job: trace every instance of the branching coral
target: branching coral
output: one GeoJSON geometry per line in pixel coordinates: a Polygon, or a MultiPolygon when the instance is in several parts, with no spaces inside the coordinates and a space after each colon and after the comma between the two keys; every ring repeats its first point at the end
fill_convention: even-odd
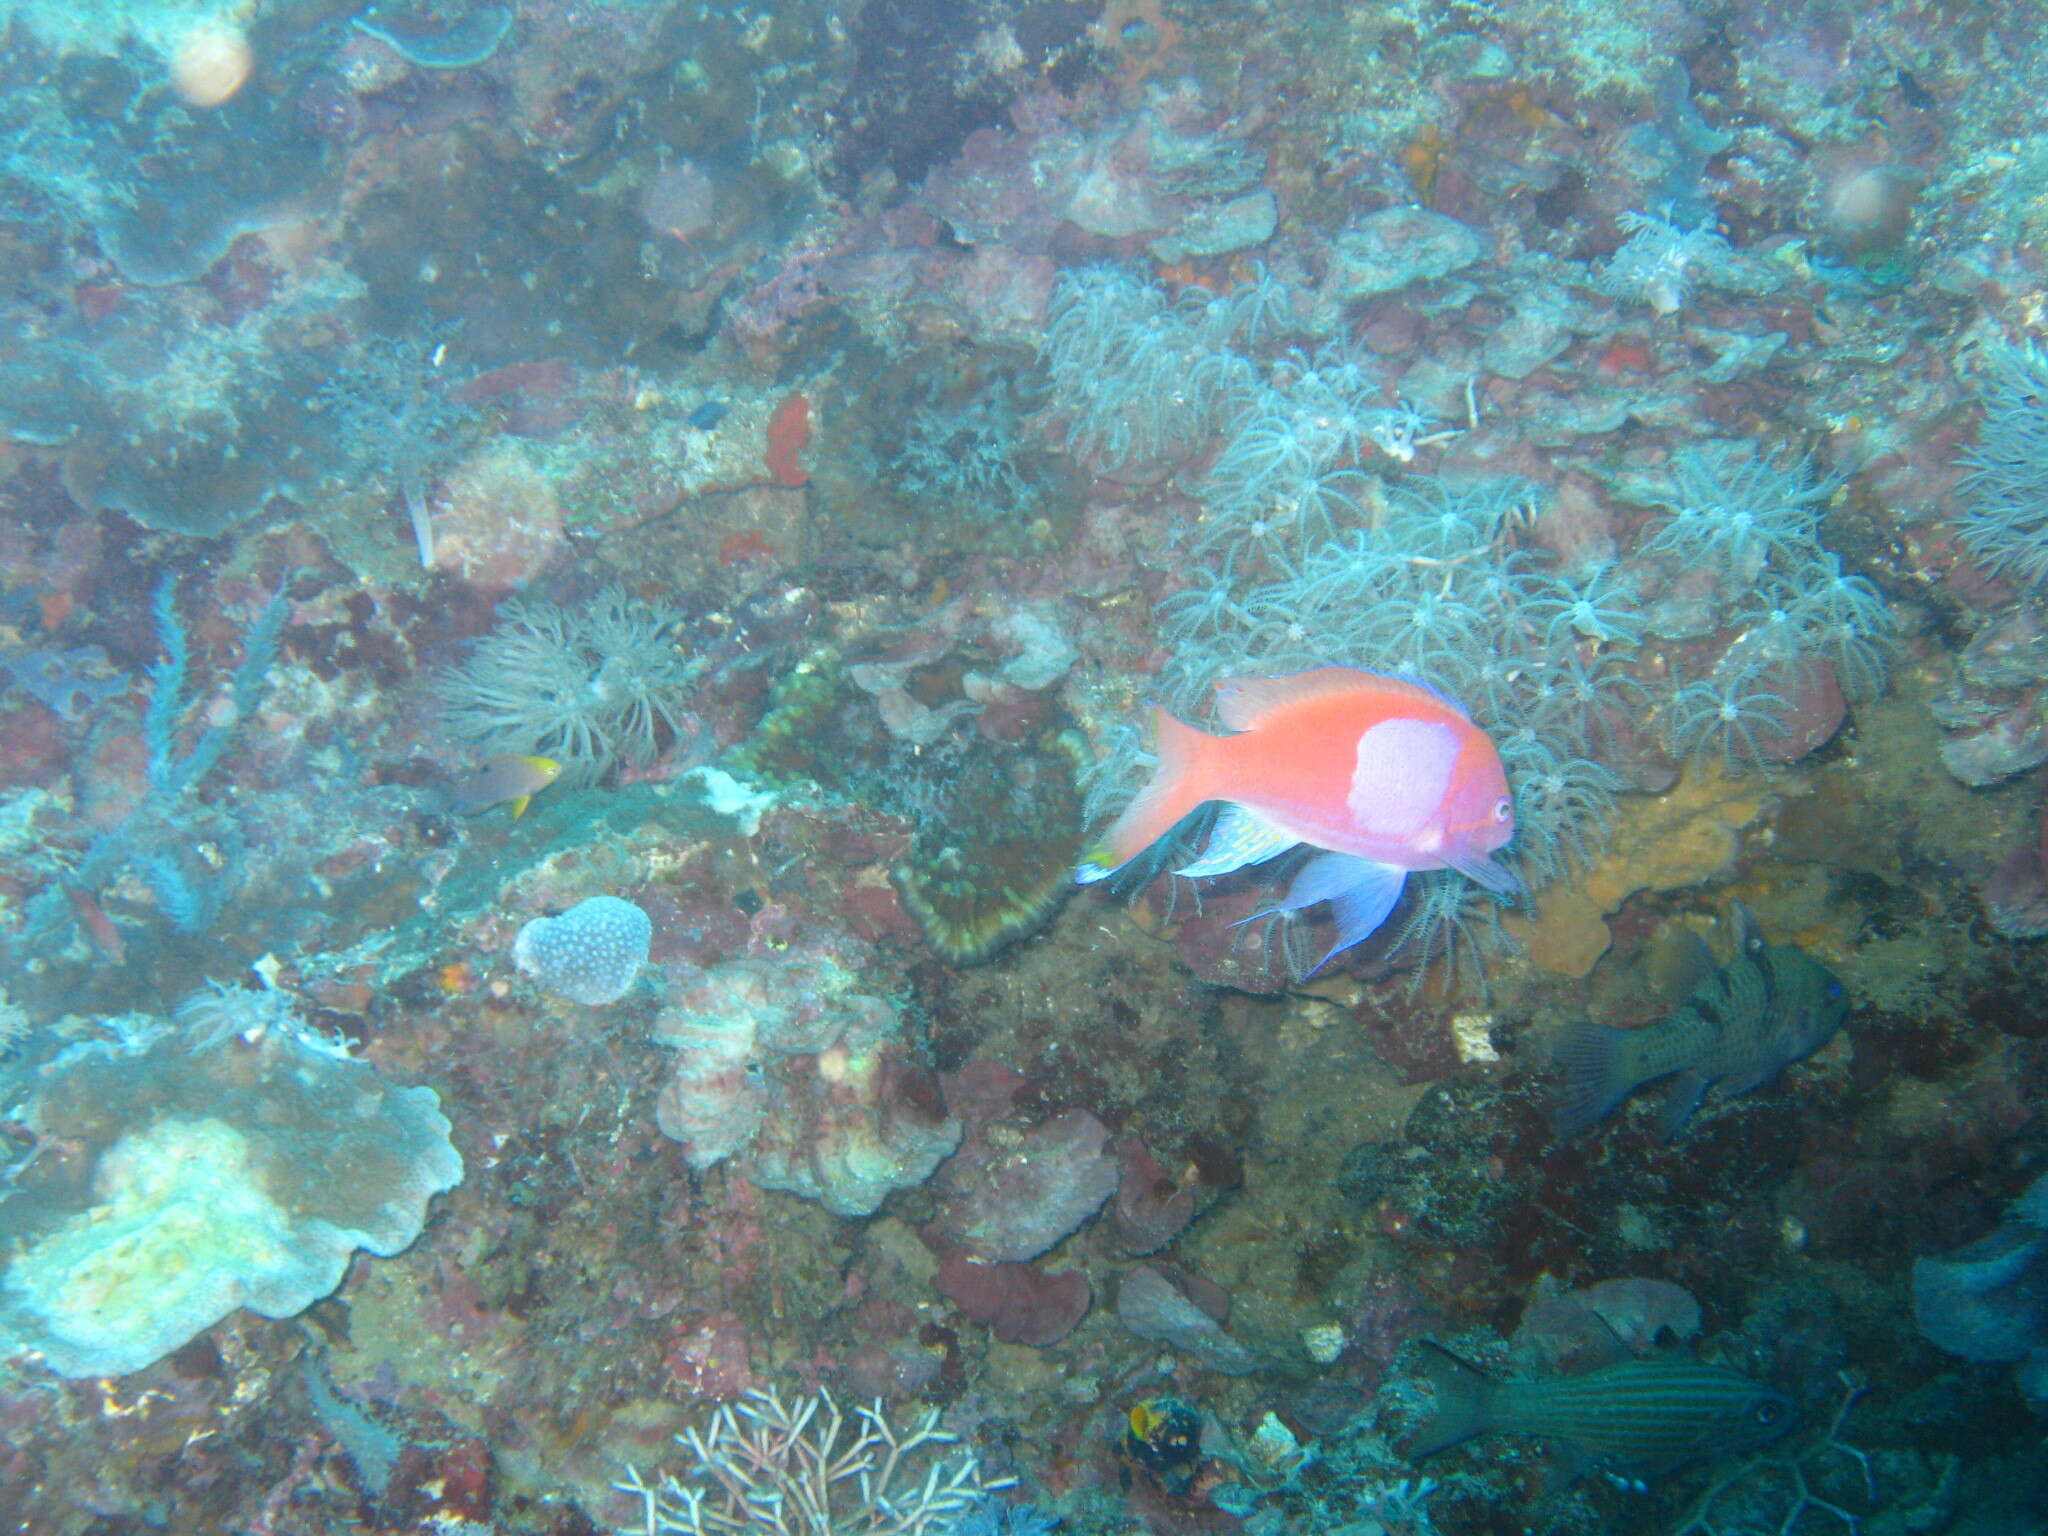
{"type": "MultiPolygon", "coordinates": [[[[181,933],[198,933],[210,927],[239,889],[245,873],[245,841],[230,802],[203,804],[199,792],[260,702],[291,609],[281,591],[259,613],[243,637],[243,653],[223,700],[194,697],[188,685],[193,649],[177,607],[175,582],[167,577],[158,585],[152,608],[164,654],[150,669],[151,695],[143,719],[148,793],[125,820],[96,838],[68,882],[84,892],[102,889],[123,867],[132,868],[151,889],[161,911],[181,933]],[[200,842],[217,851],[213,859],[194,856],[200,842]]],[[[60,911],[60,902],[51,898],[44,911],[60,911]]]]}
{"type": "Polygon", "coordinates": [[[1192,290],[1178,300],[1116,268],[1100,267],[1063,275],[1051,301],[1043,353],[1068,425],[1069,445],[1111,467],[1184,454],[1245,405],[1257,381],[1256,366],[1233,347],[1233,338],[1265,302],[1254,288],[1244,304],[1192,290]]]}
{"type": "Polygon", "coordinates": [[[1959,486],[1969,505],[1954,521],[1965,549],[1992,575],[2008,575],[2031,586],[2048,577],[2048,355],[2031,342],[2025,346],[2001,345],[1986,352],[1981,400],[1983,415],[1978,441],[1959,461],[1967,472],[1959,486]]]}
{"type": "Polygon", "coordinates": [[[1821,506],[1836,488],[1835,480],[1814,481],[1803,462],[1782,462],[1748,444],[1720,443],[1680,451],[1671,462],[1671,491],[1661,502],[1671,514],[1641,547],[1644,555],[1668,557],[1682,566],[1709,568],[1729,591],[1750,586],[1770,562],[1810,556],[1819,550],[1815,538],[1821,506]]]}
{"type": "Polygon", "coordinates": [[[1684,685],[1671,700],[1665,719],[1666,742],[1673,754],[1682,757],[1717,752],[1729,768],[1762,762],[1767,743],[1788,739],[1790,703],[1748,668],[1725,668],[1710,677],[1684,685]]]}
{"type": "Polygon", "coordinates": [[[656,757],[661,726],[675,732],[682,720],[677,697],[698,669],[672,642],[679,615],[609,587],[577,612],[539,601],[514,600],[502,609],[499,627],[477,642],[470,657],[441,678],[440,692],[447,729],[482,756],[503,753],[546,756],[562,763],[564,784],[587,786],[619,762],[641,767],[656,757]]]}
{"type": "Polygon", "coordinates": [[[638,1519],[620,1529],[620,1536],[938,1536],[1013,1479],[984,1477],[973,1455],[948,1451],[957,1438],[938,1429],[938,1411],[929,1410],[908,1430],[891,1425],[878,1401],[847,1416],[828,1392],[786,1403],[774,1390],[749,1392],[737,1406],[721,1406],[704,1429],[693,1427],[676,1438],[695,1465],[650,1484],[633,1467],[615,1488],[639,1501],[638,1519]]]}
{"type": "Polygon", "coordinates": [[[1631,237],[1617,250],[1597,276],[1596,284],[1602,291],[1620,298],[1647,303],[1659,314],[1671,314],[1683,306],[1693,286],[1732,250],[1724,239],[1707,225],[1686,231],[1664,218],[1638,212],[1623,213],[1616,222],[1631,237]]]}

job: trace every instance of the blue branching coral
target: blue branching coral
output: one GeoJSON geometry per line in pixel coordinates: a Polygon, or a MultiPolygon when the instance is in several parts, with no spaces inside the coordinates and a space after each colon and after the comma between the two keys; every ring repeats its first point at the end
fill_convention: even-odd
{"type": "MultiPolygon", "coordinates": [[[[157,589],[152,607],[163,655],[150,670],[151,696],[143,717],[148,792],[130,815],[95,839],[71,874],[69,883],[81,891],[96,892],[125,868],[134,871],[151,890],[160,911],[180,933],[208,930],[240,888],[246,872],[246,844],[234,816],[200,802],[199,787],[213,772],[260,701],[291,609],[282,592],[270,599],[243,637],[242,657],[229,682],[225,711],[194,731],[201,705],[190,687],[192,647],[176,601],[176,583],[167,576],[157,589]]],[[[31,931],[65,908],[52,891],[30,924],[31,931]]]]}
{"type": "Polygon", "coordinates": [[[230,687],[231,712],[225,720],[209,724],[192,740],[189,750],[180,755],[179,726],[191,703],[186,691],[190,654],[188,637],[176,607],[176,586],[168,577],[158,585],[152,608],[165,654],[151,670],[152,694],[145,718],[145,738],[148,751],[148,776],[153,791],[167,799],[176,799],[212,772],[240,724],[254,711],[275,655],[290,608],[282,593],[272,598],[243,638],[243,658],[235,670],[230,687]]]}

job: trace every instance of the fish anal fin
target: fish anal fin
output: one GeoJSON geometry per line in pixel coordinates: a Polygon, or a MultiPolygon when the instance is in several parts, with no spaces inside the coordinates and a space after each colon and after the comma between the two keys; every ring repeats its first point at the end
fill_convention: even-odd
{"type": "Polygon", "coordinates": [[[1336,929],[1336,943],[1309,973],[1318,970],[1336,955],[1362,941],[1382,925],[1401,895],[1408,872],[1400,867],[1345,854],[1323,852],[1305,862],[1282,898],[1252,914],[1254,918],[1295,911],[1328,900],[1336,929]]]}
{"type": "Polygon", "coordinates": [[[1226,803],[1199,857],[1175,872],[1190,878],[1219,876],[1275,857],[1298,844],[1298,838],[1277,828],[1256,813],[1236,804],[1226,803]]]}
{"type": "Polygon", "coordinates": [[[1730,1074],[1716,1081],[1713,1089],[1719,1097],[1735,1097],[1749,1093],[1771,1082],[1780,1072],[1782,1065],[1775,1060],[1770,1060],[1745,1072],[1730,1074]]]}
{"type": "Polygon", "coordinates": [[[1399,899],[1405,886],[1407,872],[1395,866],[1374,865],[1374,873],[1331,898],[1331,911],[1336,929],[1336,940],[1314,969],[1319,970],[1337,955],[1368,938],[1381,927],[1399,899]]]}

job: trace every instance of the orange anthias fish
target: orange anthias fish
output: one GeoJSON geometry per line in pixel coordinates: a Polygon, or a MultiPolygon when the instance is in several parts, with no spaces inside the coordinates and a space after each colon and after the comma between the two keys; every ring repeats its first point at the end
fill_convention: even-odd
{"type": "Polygon", "coordinates": [[[488,758],[449,788],[449,809],[459,815],[474,815],[506,801],[511,802],[513,820],[521,817],[533,796],[553,782],[561,771],[561,764],[546,757],[499,754],[488,758]]]}
{"type": "Polygon", "coordinates": [[[1281,677],[1223,679],[1216,683],[1219,719],[1238,734],[1214,737],[1156,710],[1157,766],[1151,779],[1075,872],[1079,883],[1096,882],[1124,866],[1204,802],[1225,802],[1201,857],[1177,872],[1188,877],[1218,875],[1264,861],[1303,843],[1322,851],[1304,865],[1272,912],[1287,912],[1327,899],[1337,924],[1337,942],[1318,966],[1376,931],[1391,911],[1410,872],[1453,868],[1491,890],[1508,893],[1516,887],[1512,874],[1491,857],[1514,836],[1514,812],[1498,750],[1458,706],[1418,684],[1353,668],[1331,667],[1281,677]]]}

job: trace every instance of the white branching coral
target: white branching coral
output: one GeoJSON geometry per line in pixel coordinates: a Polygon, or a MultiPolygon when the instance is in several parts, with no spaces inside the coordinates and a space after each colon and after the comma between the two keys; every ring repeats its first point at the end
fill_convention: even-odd
{"type": "Polygon", "coordinates": [[[1693,287],[1733,253],[1727,242],[1708,223],[1688,231],[1665,218],[1629,211],[1617,219],[1618,226],[1630,236],[1596,275],[1595,284],[1603,291],[1620,298],[1645,302],[1661,316],[1682,309],[1693,287]]]}
{"type": "Polygon", "coordinates": [[[648,1484],[635,1467],[614,1488],[641,1501],[637,1520],[620,1528],[619,1536],[939,1536],[960,1516],[1015,1479],[985,1479],[972,1454],[947,1452],[958,1438],[938,1429],[938,1412],[930,1409],[914,1427],[902,1430],[888,1423],[879,1400],[847,1416],[827,1391],[786,1403],[775,1390],[749,1392],[738,1405],[720,1406],[707,1426],[675,1437],[696,1465],[648,1484]]]}

